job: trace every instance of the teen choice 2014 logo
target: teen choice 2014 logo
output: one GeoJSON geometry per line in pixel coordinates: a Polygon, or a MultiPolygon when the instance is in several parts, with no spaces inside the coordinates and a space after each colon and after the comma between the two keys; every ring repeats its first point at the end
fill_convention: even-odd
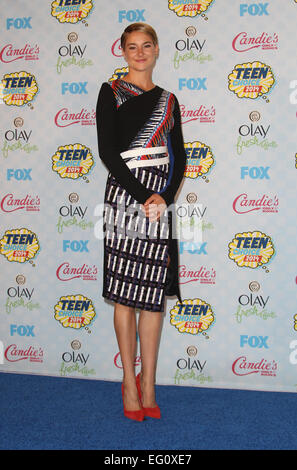
{"type": "Polygon", "coordinates": [[[170,321],[171,325],[175,326],[180,333],[188,333],[194,335],[201,333],[204,334],[213,324],[215,320],[214,314],[211,305],[198,298],[193,299],[189,299],[183,300],[182,304],[178,301],[174,307],[170,310],[170,321]]]}
{"type": "Polygon", "coordinates": [[[22,228],[18,229],[10,229],[6,231],[0,241],[0,253],[6,257],[8,261],[13,262],[23,263],[31,260],[36,256],[40,249],[39,242],[35,233],[31,231],[26,228],[22,228]]]}
{"type": "Polygon", "coordinates": [[[59,302],[54,306],[55,313],[54,318],[62,324],[64,328],[69,328],[80,329],[87,326],[91,324],[94,319],[96,314],[92,301],[88,298],[83,295],[80,294],[76,295],[69,295],[60,297],[59,302]]]}
{"type": "Polygon", "coordinates": [[[168,6],[169,10],[173,11],[180,17],[184,16],[193,17],[197,15],[205,13],[214,0],[168,0],[168,6]]]}
{"type": "Polygon", "coordinates": [[[184,144],[185,149],[187,156],[187,160],[184,175],[186,177],[194,179],[201,176],[205,176],[210,170],[214,164],[214,157],[210,147],[203,143],[198,141],[190,142],[184,144]]]}
{"type": "Polygon", "coordinates": [[[111,82],[115,80],[123,78],[129,71],[129,67],[121,67],[123,68],[119,68],[115,69],[113,74],[109,80],[107,81],[111,82]]]}
{"type": "Polygon", "coordinates": [[[268,94],[275,83],[275,78],[270,66],[258,61],[250,63],[237,64],[228,76],[228,89],[233,92],[240,98],[256,99],[261,96],[268,94]]]}
{"type": "Polygon", "coordinates": [[[244,267],[255,268],[267,264],[275,253],[275,249],[271,237],[260,231],[254,231],[252,232],[245,232],[236,234],[232,241],[229,244],[229,258],[233,260],[239,267],[244,267]]]}
{"type": "Polygon", "coordinates": [[[51,15],[57,19],[61,23],[70,23],[74,24],[86,19],[92,10],[94,6],[92,0],[54,0],[51,5],[51,15]]]}
{"type": "Polygon", "coordinates": [[[90,172],[94,165],[94,159],[90,149],[87,147],[79,143],[74,143],[76,144],[71,144],[60,146],[52,157],[52,167],[53,171],[57,172],[61,178],[79,179],[80,177],[84,176],[90,172]]]}
{"type": "Polygon", "coordinates": [[[2,94],[2,99],[5,104],[9,106],[22,106],[26,104],[31,104],[37,94],[39,90],[36,80],[35,76],[25,71],[19,71],[21,72],[16,72],[5,74],[1,82],[2,94]]]}

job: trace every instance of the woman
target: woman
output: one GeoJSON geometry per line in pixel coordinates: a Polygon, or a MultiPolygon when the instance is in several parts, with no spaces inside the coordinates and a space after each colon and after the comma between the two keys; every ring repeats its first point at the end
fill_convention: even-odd
{"type": "Polygon", "coordinates": [[[121,43],[124,57],[129,67],[129,72],[121,79],[102,84],[97,103],[97,123],[99,154],[109,171],[104,200],[105,204],[104,225],[105,232],[104,249],[104,274],[103,297],[114,302],[114,324],[123,367],[123,377],[122,392],[125,417],[141,421],[147,416],[160,418],[160,410],[155,400],[155,382],[157,355],[162,325],[165,295],[177,295],[181,303],[178,281],[178,260],[177,241],[172,235],[172,215],[169,209],[183,177],[186,159],[181,129],[179,105],[175,96],[152,82],[152,74],[159,52],[158,40],[154,29],[145,23],[135,23],[128,26],[122,34],[121,43]],[[134,363],[136,350],[136,308],[140,310],[138,326],[142,370],[135,379],[134,363]]]}

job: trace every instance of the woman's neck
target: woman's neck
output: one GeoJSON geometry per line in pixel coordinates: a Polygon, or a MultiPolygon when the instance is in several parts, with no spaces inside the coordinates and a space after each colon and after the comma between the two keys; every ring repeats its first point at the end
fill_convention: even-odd
{"type": "Polygon", "coordinates": [[[146,91],[148,91],[155,87],[155,86],[152,80],[152,75],[146,76],[138,73],[134,74],[130,72],[128,72],[128,73],[123,79],[123,80],[133,84],[146,91]]]}

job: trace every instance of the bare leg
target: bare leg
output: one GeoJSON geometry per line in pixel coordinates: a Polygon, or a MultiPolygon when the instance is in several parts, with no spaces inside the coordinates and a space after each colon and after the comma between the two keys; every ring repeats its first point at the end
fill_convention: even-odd
{"type": "Polygon", "coordinates": [[[136,316],[134,308],[115,303],[114,314],[114,325],[120,352],[123,369],[124,399],[126,409],[132,411],[137,410],[141,408],[139,402],[136,385],[135,376],[135,366],[134,366],[136,350],[136,316]]]}
{"type": "Polygon", "coordinates": [[[140,341],[140,348],[142,369],[141,374],[141,384],[143,404],[144,407],[156,407],[155,394],[155,383],[156,369],[158,352],[163,320],[163,312],[153,312],[142,310],[139,317],[138,329],[140,341]]]}

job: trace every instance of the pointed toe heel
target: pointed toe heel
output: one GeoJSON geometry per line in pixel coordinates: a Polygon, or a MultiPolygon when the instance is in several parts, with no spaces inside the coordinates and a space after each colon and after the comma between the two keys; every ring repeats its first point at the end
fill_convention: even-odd
{"type": "Polygon", "coordinates": [[[161,414],[160,409],[158,405],[154,406],[156,407],[150,408],[143,408],[144,416],[153,418],[158,419],[162,418],[161,417],[161,414]]]}
{"type": "MultiPolygon", "coordinates": [[[[145,417],[149,417],[157,419],[159,419],[161,418],[161,414],[160,409],[158,405],[154,406],[156,407],[151,408],[147,408],[143,407],[143,412],[145,417]]],[[[142,397],[140,379],[140,372],[136,377],[136,384],[140,401],[142,401],[142,397]]]]}
{"type": "Polygon", "coordinates": [[[137,410],[133,411],[125,409],[124,400],[124,387],[122,382],[122,386],[121,388],[122,392],[122,396],[124,412],[124,416],[132,420],[138,421],[140,422],[144,420],[144,412],[142,407],[140,410],[137,410]]]}

